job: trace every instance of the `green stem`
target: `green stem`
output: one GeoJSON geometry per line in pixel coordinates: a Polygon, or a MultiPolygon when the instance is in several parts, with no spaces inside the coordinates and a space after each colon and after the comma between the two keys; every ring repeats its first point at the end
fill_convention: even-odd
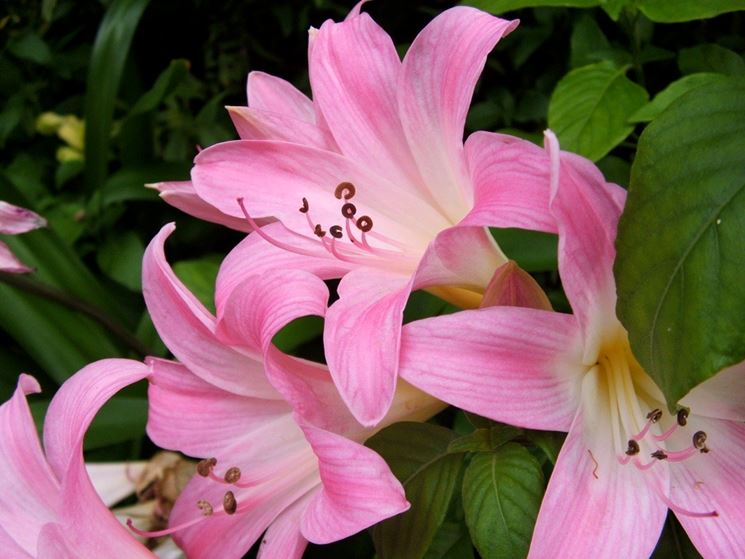
{"type": "Polygon", "coordinates": [[[128,348],[136,353],[139,357],[144,357],[149,354],[148,348],[139,340],[119,324],[106,315],[103,311],[85,302],[75,298],[55,288],[25,276],[17,274],[0,272],[0,281],[31,294],[39,296],[56,303],[76,312],[82,313],[102,326],[119,340],[128,348]]]}

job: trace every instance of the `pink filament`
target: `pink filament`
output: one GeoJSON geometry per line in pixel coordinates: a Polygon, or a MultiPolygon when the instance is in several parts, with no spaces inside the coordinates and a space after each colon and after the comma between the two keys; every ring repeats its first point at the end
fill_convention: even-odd
{"type": "Polygon", "coordinates": [[[631,439],[638,442],[644,438],[648,432],[652,424],[652,420],[648,420],[645,425],[639,433],[631,437],[631,439]]]}
{"type": "Polygon", "coordinates": [[[660,435],[654,435],[653,433],[653,438],[657,441],[664,441],[668,439],[678,428],[678,424],[675,424],[672,426],[666,431],[660,435]]]}
{"type": "Polygon", "coordinates": [[[155,538],[171,534],[199,523],[215,514],[207,516],[203,515],[173,527],[157,531],[145,531],[138,528],[133,525],[132,519],[128,518],[127,523],[128,528],[133,532],[143,537],[150,538],[155,538]]]}

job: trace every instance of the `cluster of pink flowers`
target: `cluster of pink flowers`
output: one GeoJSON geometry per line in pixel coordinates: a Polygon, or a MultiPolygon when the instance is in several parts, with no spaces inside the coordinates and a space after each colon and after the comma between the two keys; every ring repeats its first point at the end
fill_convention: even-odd
{"type": "Polygon", "coordinates": [[[7,469],[0,479],[0,542],[12,557],[136,557],[153,555],[133,537],[170,535],[189,558],[240,557],[262,536],[261,558],[300,558],[307,543],[333,543],[409,508],[404,489],[380,456],[362,444],[373,434],[396,421],[425,421],[449,405],[521,427],[568,432],[539,513],[530,551],[531,557],[647,557],[655,547],[668,509],[674,512],[701,553],[713,557],[736,557],[745,554],[745,486],[740,482],[745,460],[745,364],[726,369],[689,393],[672,416],[658,387],[636,361],[615,311],[614,238],[626,191],[606,181],[592,162],[561,150],[552,132],[546,132],[544,148],[511,136],[480,131],[463,140],[464,123],[474,89],[490,50],[518,25],[469,7],[452,8],[435,18],[418,36],[401,62],[389,36],[358,5],[342,22],[329,21],[310,33],[309,62],[312,101],[283,79],[256,72],[248,77],[248,106],[229,109],[241,139],[211,146],[197,155],[190,182],[155,184],[165,200],[193,215],[250,233],[224,260],[217,278],[214,315],[179,281],[165,258],[164,243],[175,227],[167,224],[149,245],[143,263],[143,291],[155,327],[176,360],[107,360],[90,365],[71,378],[55,396],[46,420],[42,452],[24,396],[40,389],[33,377],[21,376],[15,396],[0,407],[0,454],[7,469]],[[199,459],[196,474],[175,503],[167,529],[150,533],[121,525],[98,497],[84,468],[81,440],[95,413],[118,389],[145,378],[149,381],[148,435],[157,445],[199,459]],[[541,289],[512,263],[492,238],[487,227],[520,228],[559,234],[559,272],[574,314],[554,313],[541,289]],[[294,319],[309,315],[325,317],[324,346],[328,366],[287,355],[271,343],[275,334],[294,319]],[[403,310],[411,292],[424,289],[467,310],[402,325],[403,310]],[[339,279],[338,298],[329,307],[328,279],[339,279]]]}

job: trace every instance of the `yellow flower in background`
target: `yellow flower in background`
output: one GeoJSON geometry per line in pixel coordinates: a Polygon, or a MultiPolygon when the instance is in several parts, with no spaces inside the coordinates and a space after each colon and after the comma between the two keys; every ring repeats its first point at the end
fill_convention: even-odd
{"type": "Polygon", "coordinates": [[[72,161],[82,161],[84,158],[85,122],[74,115],[62,115],[52,112],[46,112],[39,115],[36,121],[36,130],[43,135],[49,135],[56,134],[66,145],[62,146],[57,150],[56,155],[57,160],[61,163],[72,161]]]}

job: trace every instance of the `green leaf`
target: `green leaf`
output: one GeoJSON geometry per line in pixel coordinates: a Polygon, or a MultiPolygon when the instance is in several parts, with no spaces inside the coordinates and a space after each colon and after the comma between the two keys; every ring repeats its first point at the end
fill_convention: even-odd
{"type": "Polygon", "coordinates": [[[702,72],[710,72],[724,74],[732,76],[745,74],[745,60],[738,54],[730,50],[715,44],[702,44],[691,48],[683,49],[679,52],[678,59],[678,66],[683,74],[690,74],[702,72]]]}
{"type": "Polygon", "coordinates": [[[640,86],[631,81],[625,76],[626,68],[617,68],[612,62],[602,62],[571,71],[558,84],[550,100],[548,116],[549,127],[556,133],[564,150],[573,151],[594,161],[599,159],[624,140],[633,131],[633,125],[628,124],[628,118],[647,101],[647,92],[640,86]]]}
{"type": "Polygon", "coordinates": [[[493,452],[476,454],[466,470],[463,482],[463,503],[467,523],[474,543],[481,556],[485,559],[509,557],[526,557],[533,529],[543,495],[544,479],[540,464],[524,447],[514,443],[508,443],[493,452]]]}
{"type": "Polygon", "coordinates": [[[97,262],[103,272],[112,279],[133,291],[141,291],[142,260],[145,248],[143,242],[135,232],[130,230],[113,233],[104,240],[97,253],[97,262]]]}
{"type": "Polygon", "coordinates": [[[600,5],[600,0],[465,0],[461,4],[472,6],[494,14],[499,14],[510,11],[528,7],[566,7],[589,8],[600,5]]]}
{"type": "Polygon", "coordinates": [[[381,431],[366,442],[367,446],[381,454],[403,485],[411,507],[407,512],[384,521],[372,528],[372,536],[380,559],[419,559],[423,557],[432,543],[445,517],[459,479],[463,463],[463,454],[447,454],[447,448],[454,435],[452,431],[435,425],[424,423],[397,423],[381,431]]]}
{"type": "Polygon", "coordinates": [[[594,18],[586,14],[577,20],[573,29],[570,41],[570,65],[573,69],[605,60],[610,60],[619,65],[631,62],[631,55],[627,52],[612,46],[598,25],[594,18]]]}
{"type": "Polygon", "coordinates": [[[294,320],[281,329],[273,338],[273,343],[281,350],[286,353],[292,353],[302,345],[322,336],[324,323],[323,318],[316,316],[305,316],[294,320]]]}
{"type": "Polygon", "coordinates": [[[473,559],[474,555],[473,548],[467,528],[462,522],[458,522],[444,521],[436,535],[430,547],[425,554],[424,559],[473,559]]]}
{"type": "Polygon", "coordinates": [[[85,111],[86,132],[85,137],[85,183],[89,192],[93,192],[103,183],[107,173],[111,129],[116,98],[125,62],[134,32],[149,0],[114,0],[110,5],[99,28],[93,48],[87,80],[85,111]]]}
{"type": "Polygon", "coordinates": [[[637,0],[601,0],[601,5],[603,9],[609,16],[609,17],[615,21],[618,21],[619,17],[624,8],[633,6],[637,0]]]}
{"type": "Polygon", "coordinates": [[[667,23],[680,22],[713,17],[720,14],[745,9],[745,0],[637,0],[637,6],[652,21],[667,23]]]}
{"type": "Polygon", "coordinates": [[[151,89],[144,94],[142,96],[128,114],[127,118],[142,114],[155,109],[185,80],[189,72],[190,64],[188,60],[180,59],[176,59],[171,61],[167,69],[162,72],[151,89]]]}
{"type": "Polygon", "coordinates": [[[173,269],[176,274],[187,287],[211,312],[215,312],[214,294],[215,288],[215,283],[219,269],[221,258],[219,255],[209,255],[198,259],[179,261],[173,265],[173,269]]]}
{"type": "Polygon", "coordinates": [[[521,268],[529,272],[553,271],[557,269],[557,248],[558,240],[557,235],[520,229],[501,229],[491,228],[492,235],[506,255],[511,259],[516,261],[521,268]]]}
{"type": "Polygon", "coordinates": [[[49,64],[52,59],[52,53],[45,41],[36,34],[32,32],[28,32],[9,42],[8,49],[13,55],[22,60],[28,61],[43,65],[49,64]]]}
{"type": "Polygon", "coordinates": [[[526,430],[524,433],[527,439],[531,442],[543,452],[551,463],[555,465],[560,451],[564,443],[566,435],[563,433],[551,431],[546,431],[526,430]]]}
{"type": "Polygon", "coordinates": [[[745,359],[745,283],[741,280],[745,265],[745,79],[728,79],[695,89],[676,101],[643,132],[633,167],[627,205],[619,226],[615,272],[618,288],[618,314],[629,333],[632,348],[639,362],[660,386],[671,409],[692,388],[722,369],[745,359]]]}
{"type": "Polygon", "coordinates": [[[523,430],[507,425],[497,424],[491,427],[478,429],[471,433],[458,438],[452,441],[448,447],[448,453],[477,452],[489,452],[510,441],[521,434],[523,430]]]}
{"type": "Polygon", "coordinates": [[[648,122],[653,120],[658,116],[671,104],[677,99],[688,92],[701,86],[709,84],[718,80],[725,79],[722,74],[714,73],[695,73],[684,77],[671,83],[662,91],[655,96],[653,100],[642,107],[633,114],[628,121],[633,122],[648,122]]]}

